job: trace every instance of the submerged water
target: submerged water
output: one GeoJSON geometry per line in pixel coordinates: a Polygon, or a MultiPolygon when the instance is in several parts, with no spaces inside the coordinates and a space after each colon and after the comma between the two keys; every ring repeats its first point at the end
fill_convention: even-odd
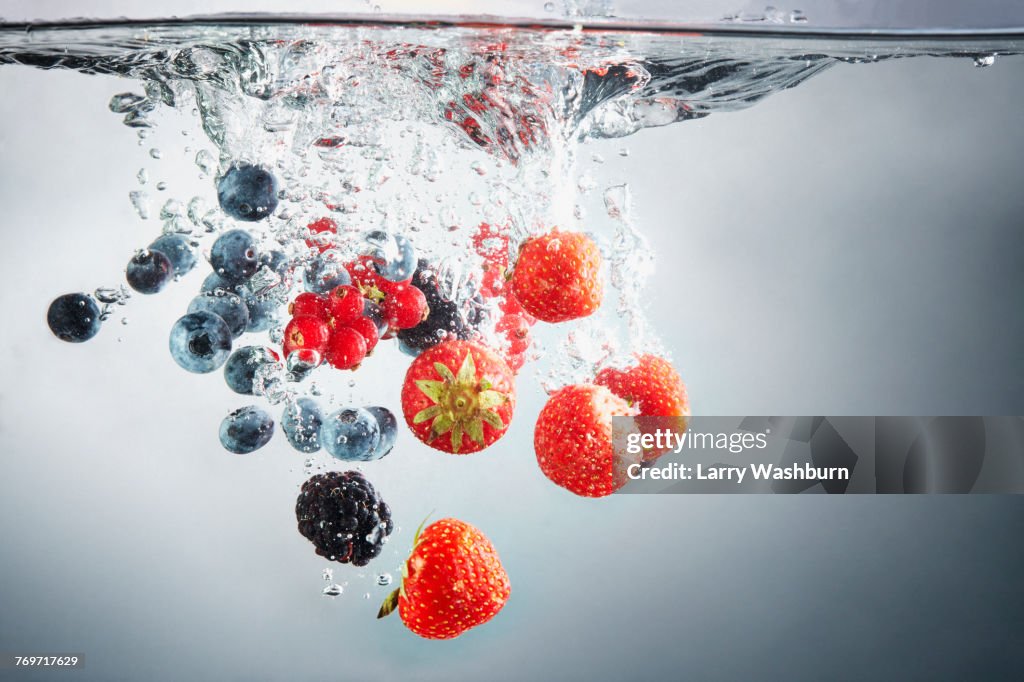
{"type": "MultiPolygon", "coordinates": [[[[371,628],[361,596],[370,591],[374,608],[404,556],[414,528],[431,509],[476,521],[495,540],[512,576],[513,596],[508,611],[480,631],[484,649],[543,620],[558,584],[580,572],[578,556],[603,557],[614,566],[639,566],[603,552],[602,527],[641,564],[676,565],[682,543],[662,542],[664,529],[626,541],[628,504],[610,499],[604,508],[576,506],[534,471],[531,422],[547,390],[592,376],[595,367],[653,349],[671,356],[685,379],[705,362],[699,355],[682,356],[661,330],[678,322],[647,314],[653,298],[711,296],[650,244],[650,231],[698,240],[687,226],[647,225],[631,196],[652,194],[628,173],[632,134],[654,127],[699,125],[705,117],[733,116],[743,126],[740,112],[833,67],[849,69],[896,59],[938,57],[983,67],[1014,59],[1022,44],[1013,39],[904,40],[813,37],[796,38],[483,28],[204,24],[89,27],[0,32],[0,63],[122,77],[107,106],[139,141],[139,168],[117,192],[142,221],[124,258],[165,231],[185,235],[205,254],[219,232],[236,225],[217,208],[214,180],[233,163],[243,161],[271,167],[282,183],[281,206],[271,220],[248,226],[265,246],[283,250],[300,268],[309,257],[308,224],[328,215],[340,225],[338,246],[347,260],[364,247],[363,235],[376,228],[407,235],[444,276],[449,294],[465,307],[473,306],[482,270],[472,239],[481,222],[500,227],[512,255],[525,237],[557,226],[591,232],[607,260],[610,289],[600,314],[579,323],[534,329],[534,346],[517,385],[523,402],[515,429],[479,462],[457,462],[421,447],[404,431],[391,457],[362,467],[392,505],[399,529],[379,562],[362,571],[338,565],[329,573],[292,528],[295,485],[315,470],[343,468],[322,453],[308,459],[289,450],[279,433],[264,454],[287,459],[285,480],[239,473],[237,460],[209,464],[206,492],[220,490],[224,498],[201,504],[206,513],[257,517],[274,528],[264,539],[257,528],[245,540],[267,553],[294,553],[296,562],[276,574],[285,595],[306,594],[346,605],[319,620],[346,632],[345,652],[367,647],[381,660],[390,652],[371,628]],[[265,513],[251,510],[254,495],[230,490],[233,484],[250,485],[274,499],[265,513]]],[[[397,391],[407,358],[389,346],[353,374],[322,368],[304,382],[287,382],[286,396],[264,395],[272,404],[311,394],[333,406],[381,403],[398,411],[397,391]]],[[[166,361],[164,344],[144,345],[182,313],[136,294],[126,301],[119,292],[121,272],[82,268],[110,315],[95,343],[134,345],[133,356],[166,361]],[[149,316],[149,324],[133,339],[134,315],[149,316]]],[[[116,408],[112,424],[150,409],[198,434],[188,444],[211,458],[219,456],[215,424],[235,405],[221,394],[166,404],[160,394],[227,391],[178,371],[160,371],[161,390],[135,396],[135,408],[116,408]]],[[[439,656],[413,648],[394,653],[395,663],[362,662],[380,675],[413,671],[418,660],[439,656]]],[[[280,585],[247,585],[244,576],[218,577],[213,592],[242,591],[235,608],[280,585]]],[[[674,166],[703,161],[652,155],[645,162],[644,179],[671,179],[674,166]]],[[[47,390],[89,401],[90,390],[74,376],[56,374],[47,390]]],[[[174,536],[185,553],[217,552],[217,541],[199,540],[183,527],[174,536]]],[[[282,308],[302,288],[299,280],[269,285],[264,294],[282,308]]],[[[636,598],[637,581],[605,578],[603,588],[636,598]]],[[[208,270],[201,261],[199,271],[172,286],[193,293],[208,270]]],[[[250,343],[280,343],[279,324],[250,343]]],[[[664,200],[680,219],[688,217],[682,191],[678,201],[664,200]]],[[[799,213],[799,191],[777,199],[799,213]]],[[[590,616],[606,631],[613,627],[607,612],[590,616]]],[[[45,282],[50,298],[73,283],[45,282]]],[[[723,267],[729,267],[731,244],[719,244],[723,267]]],[[[674,519],[679,510],[660,500],[660,512],[674,519]]],[[[234,616],[216,616],[228,628],[241,627],[234,616]]],[[[333,639],[318,633],[309,636],[320,648],[333,639]]],[[[657,193],[669,197],[678,190],[668,181],[657,193]]],[[[47,350],[55,356],[80,350],[63,346],[47,350]]],[[[485,338],[498,347],[503,341],[485,327],[485,338]]],[[[198,472],[182,464],[184,481],[198,472]]],[[[705,614],[718,607],[699,599],[705,614]]],[[[143,459],[158,471],[167,463],[143,459]]],[[[664,580],[672,571],[650,569],[664,580]]],[[[259,635],[274,639],[270,624],[259,635]]]]}

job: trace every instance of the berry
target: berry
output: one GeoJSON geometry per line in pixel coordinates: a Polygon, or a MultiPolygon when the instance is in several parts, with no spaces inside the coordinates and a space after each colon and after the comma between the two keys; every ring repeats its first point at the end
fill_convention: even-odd
{"type": "Polygon", "coordinates": [[[266,253],[261,253],[259,260],[261,267],[267,267],[281,278],[282,281],[290,279],[290,272],[292,265],[291,259],[284,253],[278,250],[273,250],[266,253]]]}
{"type": "Polygon", "coordinates": [[[250,278],[259,268],[259,253],[254,239],[251,234],[243,230],[235,229],[224,233],[215,241],[211,249],[210,262],[215,272],[231,283],[240,283],[250,278]]]}
{"type": "Polygon", "coordinates": [[[379,424],[373,414],[362,408],[344,408],[329,415],[323,422],[321,429],[321,439],[324,449],[335,458],[346,461],[369,461],[373,459],[380,443],[381,435],[379,424]]]}
{"type": "Polygon", "coordinates": [[[101,324],[99,307],[91,297],[83,293],[72,293],[57,297],[50,305],[47,312],[47,323],[52,333],[60,340],[73,343],[81,343],[94,337],[99,331],[101,324]]]}
{"type": "Polygon", "coordinates": [[[247,406],[238,409],[229,414],[221,423],[219,434],[221,445],[229,451],[236,454],[248,454],[261,448],[269,442],[273,434],[275,424],[267,412],[255,406],[247,406]]]}
{"type": "Polygon", "coordinates": [[[377,422],[380,430],[380,442],[371,459],[379,459],[390,453],[396,443],[398,422],[394,414],[386,408],[377,406],[365,407],[369,413],[373,415],[377,422]]]}
{"type": "Polygon", "coordinates": [[[490,620],[503,608],[510,595],[510,582],[493,545],[483,533],[469,523],[446,517],[430,525],[414,538],[414,547],[404,566],[402,585],[389,595],[379,613],[378,618],[388,615],[397,607],[402,621],[413,633],[428,639],[451,639],[490,620]]]}
{"type": "Polygon", "coordinates": [[[332,247],[333,236],[337,231],[337,225],[330,217],[323,217],[307,225],[307,229],[313,236],[304,240],[308,247],[316,249],[322,253],[332,247]]]}
{"type": "Polygon", "coordinates": [[[511,423],[515,401],[513,374],[502,358],[493,351],[478,343],[466,341],[446,341],[423,352],[411,363],[404,381],[401,398],[405,420],[417,438],[435,449],[456,454],[466,454],[482,450],[502,437],[511,423]]]}
{"type": "Polygon", "coordinates": [[[318,404],[312,399],[303,397],[290,404],[285,408],[281,422],[282,428],[289,443],[297,450],[304,453],[312,453],[320,450],[320,432],[324,419],[323,414],[318,404]]]}
{"type": "Polygon", "coordinates": [[[328,307],[326,298],[318,294],[310,292],[303,292],[297,296],[295,300],[289,305],[288,311],[291,316],[298,316],[309,315],[317,318],[326,321],[328,317],[328,307]]]}
{"type": "Polygon", "coordinates": [[[220,274],[213,272],[208,275],[204,280],[200,289],[200,293],[218,293],[216,292],[236,293],[240,295],[247,295],[250,293],[244,285],[232,282],[221,276],[220,274]]]}
{"type": "MultiPolygon", "coordinates": [[[[686,386],[670,363],[656,355],[644,354],[638,357],[635,365],[623,370],[610,367],[601,370],[597,375],[594,383],[605,386],[639,412],[639,416],[650,417],[639,425],[641,432],[654,432],[660,429],[668,429],[678,433],[686,430],[690,409],[686,386]]],[[[644,459],[653,459],[666,450],[651,449],[644,452],[644,459]]]]}
{"type": "Polygon", "coordinates": [[[169,340],[169,346],[172,357],[182,368],[195,373],[209,373],[220,367],[226,360],[231,350],[232,337],[229,328],[222,318],[213,313],[203,311],[187,314],[178,320],[172,328],[169,340]]]}
{"type": "Polygon", "coordinates": [[[307,291],[322,294],[326,294],[338,286],[351,284],[351,277],[342,260],[339,252],[335,250],[327,250],[322,253],[310,263],[306,267],[304,271],[304,283],[307,291]]]}
{"type": "Polygon", "coordinates": [[[230,167],[217,183],[218,200],[223,211],[229,216],[238,220],[250,222],[260,220],[270,215],[276,210],[278,203],[278,186],[276,178],[268,171],[257,166],[241,163],[230,167]]]}
{"type": "Polygon", "coordinates": [[[524,363],[526,353],[530,346],[530,326],[525,315],[504,315],[496,324],[496,332],[507,340],[507,348],[503,354],[509,365],[514,371],[518,371],[524,363]]]}
{"type": "Polygon", "coordinates": [[[150,251],[158,251],[164,254],[170,262],[175,276],[183,276],[192,270],[197,261],[195,253],[187,240],[179,234],[168,233],[158,238],[148,247],[150,251]]]}
{"type": "Polygon", "coordinates": [[[234,351],[228,358],[224,367],[225,382],[236,393],[247,395],[254,395],[253,383],[257,370],[262,366],[278,362],[280,357],[271,349],[258,346],[245,346],[234,351]]]}
{"type": "Polygon", "coordinates": [[[352,284],[358,288],[364,297],[378,304],[382,302],[386,294],[398,285],[408,284],[409,280],[401,282],[390,282],[378,274],[372,257],[364,255],[349,263],[345,267],[350,276],[352,284]]]}
{"type": "Polygon", "coordinates": [[[243,300],[239,295],[231,293],[221,294],[209,293],[200,295],[192,299],[188,308],[189,313],[204,311],[213,313],[221,317],[227,324],[233,338],[237,338],[246,331],[249,321],[248,309],[243,300]]]}
{"type": "Polygon", "coordinates": [[[327,297],[327,307],[329,318],[329,326],[333,329],[348,326],[362,316],[364,299],[357,288],[351,285],[342,285],[331,290],[327,297]]]}
{"type": "Polygon", "coordinates": [[[626,481],[613,473],[612,416],[630,414],[630,405],[603,386],[584,384],[565,387],[551,397],[539,415],[534,434],[534,447],[541,470],[554,483],[580,496],[599,497],[611,494],[626,481]]]}
{"type": "Polygon", "coordinates": [[[284,334],[283,351],[286,358],[294,351],[300,349],[308,349],[323,353],[327,347],[330,334],[327,326],[321,319],[308,315],[293,317],[286,327],[284,334]]]}
{"type": "Polygon", "coordinates": [[[364,566],[380,554],[386,539],[394,528],[389,507],[378,494],[373,485],[357,471],[337,472],[332,471],[312,476],[303,484],[296,503],[296,514],[299,532],[314,544],[317,554],[332,561],[364,566]]]}
{"type": "Polygon", "coordinates": [[[415,357],[421,352],[446,340],[469,339],[473,332],[473,326],[481,321],[479,314],[470,319],[459,306],[441,294],[435,270],[426,260],[420,260],[418,268],[412,279],[412,285],[421,290],[428,304],[428,314],[426,319],[411,328],[399,330],[397,334],[402,350],[415,357]]]}
{"type": "Polygon", "coordinates": [[[360,334],[364,339],[366,346],[366,354],[368,355],[373,351],[379,340],[379,334],[378,329],[373,321],[365,317],[360,317],[349,325],[349,328],[360,334]]]}
{"type": "Polygon", "coordinates": [[[381,306],[384,315],[390,326],[400,330],[415,327],[427,318],[429,314],[429,308],[425,296],[422,291],[414,286],[402,284],[393,288],[385,297],[381,306]]]}
{"type": "Polygon", "coordinates": [[[246,328],[246,332],[262,332],[267,331],[276,323],[279,303],[272,295],[264,296],[259,296],[251,293],[242,286],[240,294],[245,302],[248,312],[249,321],[246,328]]]}
{"type": "Polygon", "coordinates": [[[173,266],[167,256],[160,251],[142,250],[135,254],[126,267],[126,280],[130,287],[141,294],[154,294],[159,292],[173,279],[173,266]]]}
{"type": "Polygon", "coordinates": [[[548,234],[528,239],[522,246],[510,281],[512,292],[528,313],[541,320],[554,323],[586,317],[596,311],[601,303],[603,288],[600,276],[601,256],[597,245],[583,233],[553,231],[548,234]]]}
{"type": "Polygon", "coordinates": [[[351,328],[344,327],[333,331],[328,342],[325,358],[333,367],[340,370],[353,369],[361,363],[367,354],[367,344],[362,334],[351,328]]]}
{"type": "Polygon", "coordinates": [[[382,337],[389,330],[389,326],[379,305],[368,299],[364,299],[363,310],[363,316],[371,321],[375,326],[379,337],[382,337]]]}
{"type": "Polygon", "coordinates": [[[382,278],[391,282],[406,282],[412,277],[417,265],[415,249],[407,238],[399,234],[394,234],[381,230],[375,230],[366,234],[365,240],[371,247],[370,256],[373,260],[374,271],[382,278]]]}

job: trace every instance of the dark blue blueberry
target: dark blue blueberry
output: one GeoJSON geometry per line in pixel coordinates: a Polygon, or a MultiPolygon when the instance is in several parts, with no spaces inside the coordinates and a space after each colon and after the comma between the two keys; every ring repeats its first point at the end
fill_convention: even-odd
{"type": "Polygon", "coordinates": [[[380,428],[374,415],[362,408],[344,408],[328,416],[321,427],[321,444],[333,457],[347,461],[368,461],[373,459],[381,438],[380,428]]]}
{"type": "Polygon", "coordinates": [[[382,337],[386,334],[389,328],[388,322],[380,306],[370,299],[364,299],[363,316],[368,318],[373,322],[377,329],[379,336],[382,337]]]}
{"type": "Polygon", "coordinates": [[[219,203],[223,211],[232,218],[243,221],[256,221],[266,218],[276,210],[278,203],[278,184],[276,178],[265,169],[247,164],[234,165],[219,179],[217,187],[219,203]]]}
{"type": "Polygon", "coordinates": [[[419,356],[424,350],[413,346],[400,337],[397,337],[399,351],[414,358],[419,356]]]}
{"type": "Polygon", "coordinates": [[[247,395],[254,395],[253,385],[256,372],[261,366],[278,362],[276,358],[270,350],[264,347],[254,346],[246,346],[233,351],[225,363],[224,370],[225,381],[230,388],[237,393],[247,395]]]}
{"type": "Polygon", "coordinates": [[[277,320],[277,312],[281,305],[273,296],[259,296],[246,292],[243,297],[248,310],[248,325],[246,331],[251,332],[261,332],[269,330],[277,320]]]}
{"type": "Polygon", "coordinates": [[[327,250],[320,254],[310,263],[306,267],[304,273],[305,290],[313,293],[326,294],[338,286],[351,284],[351,277],[345,266],[342,255],[337,250],[327,250]]]}
{"type": "Polygon", "coordinates": [[[304,453],[312,453],[321,449],[320,432],[323,421],[323,414],[318,404],[310,398],[299,398],[295,403],[289,404],[284,411],[281,422],[282,428],[290,444],[297,450],[304,453]]]}
{"type": "Polygon", "coordinates": [[[373,415],[377,422],[380,430],[380,441],[373,455],[372,459],[379,459],[390,453],[396,442],[398,430],[398,423],[396,417],[391,411],[384,407],[377,406],[365,407],[369,413],[373,415]]]}
{"type": "Polygon", "coordinates": [[[225,362],[231,350],[232,337],[229,328],[222,318],[213,313],[203,311],[187,314],[178,320],[172,328],[169,341],[171,355],[180,366],[188,371],[196,373],[206,373],[214,371],[225,362]]]}
{"type": "Polygon", "coordinates": [[[170,233],[162,235],[149,246],[149,251],[158,251],[164,254],[172,264],[174,274],[180,277],[191,271],[197,262],[195,253],[188,241],[182,235],[170,233]]]}
{"type": "Polygon", "coordinates": [[[235,229],[223,233],[214,243],[211,249],[210,262],[215,272],[231,283],[241,283],[250,278],[259,269],[259,253],[254,239],[251,234],[243,230],[235,229]]]}
{"type": "Polygon", "coordinates": [[[129,262],[126,269],[126,278],[129,285],[136,291],[143,294],[154,294],[159,292],[172,280],[174,272],[171,262],[167,256],[160,251],[140,250],[129,262]]]}
{"type": "Polygon", "coordinates": [[[237,338],[246,331],[249,321],[248,309],[243,299],[239,295],[232,293],[206,293],[195,297],[191,302],[188,308],[189,313],[204,311],[213,313],[222,318],[227,325],[233,338],[237,338]]]}
{"type": "Polygon", "coordinates": [[[267,412],[256,406],[247,406],[238,409],[231,413],[222,421],[219,432],[220,441],[224,448],[235,454],[247,454],[259,449],[269,442],[274,432],[274,422],[267,412]]]}
{"type": "Polygon", "coordinates": [[[215,272],[213,272],[204,279],[200,289],[200,293],[213,293],[219,290],[226,292],[237,293],[243,296],[243,292],[248,293],[244,285],[231,282],[215,272]]]}
{"type": "Polygon", "coordinates": [[[67,342],[78,343],[86,341],[94,337],[98,332],[101,326],[100,311],[96,302],[89,296],[83,293],[73,293],[60,296],[50,304],[47,314],[47,322],[52,333],[60,339],[67,342]]]}
{"type": "Polygon", "coordinates": [[[370,256],[374,259],[374,268],[380,276],[387,280],[395,282],[402,282],[408,280],[417,269],[417,260],[415,251],[411,243],[406,237],[381,230],[375,230],[366,234],[365,239],[371,246],[370,256]]]}
{"type": "Polygon", "coordinates": [[[291,259],[284,253],[278,250],[274,250],[260,255],[260,264],[267,267],[274,272],[284,281],[287,279],[289,271],[292,265],[291,259]]]}

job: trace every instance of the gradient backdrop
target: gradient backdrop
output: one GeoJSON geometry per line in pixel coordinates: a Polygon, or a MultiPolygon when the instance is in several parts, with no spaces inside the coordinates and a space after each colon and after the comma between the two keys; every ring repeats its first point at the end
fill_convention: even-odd
{"type": "MultiPolygon", "coordinates": [[[[346,593],[334,601],[320,595],[322,562],[295,529],[293,507],[303,461],[281,438],[250,458],[228,455],[215,440],[220,419],[240,402],[217,375],[187,376],[166,354],[166,331],[199,286],[200,272],[156,298],[137,297],[91,343],[71,348],[50,337],[43,315],[55,294],[118,282],[128,257],[160,230],[157,221],[140,221],[126,200],[140,166],[174,183],[168,195],[214,194],[195,174],[178,125],[157,134],[165,159],[154,162],[105,104],[128,84],[107,78],[6,67],[0,70],[0,205],[2,209],[0,364],[0,651],[82,652],[87,667],[60,673],[69,679],[228,680],[422,679],[427,680],[624,680],[1020,679],[1024,658],[1024,497],[861,497],[627,496],[597,501],[576,498],[544,480],[532,456],[531,433],[542,395],[529,375],[520,382],[521,403],[510,435],[484,456],[444,457],[409,442],[366,470],[393,508],[401,528],[375,568],[394,572],[418,522],[432,509],[476,523],[495,541],[512,579],[512,600],[492,623],[452,642],[425,642],[405,631],[397,617],[377,623],[373,614],[387,590],[374,585],[374,573],[337,565],[346,593]]],[[[837,68],[749,110],[641,133],[631,139],[590,144],[632,181],[637,217],[660,257],[650,310],[703,414],[1024,414],[1024,189],[1022,185],[1024,58],[1004,58],[984,71],[965,61],[919,59],[837,68]]],[[[343,380],[333,384],[337,396],[398,407],[394,389],[404,368],[384,355],[349,389],[343,380]]],[[[44,675],[0,671],[6,679],[42,679],[44,675]]]]}

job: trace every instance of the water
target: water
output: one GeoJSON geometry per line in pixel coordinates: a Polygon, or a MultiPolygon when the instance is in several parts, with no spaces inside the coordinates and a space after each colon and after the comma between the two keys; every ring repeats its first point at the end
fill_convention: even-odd
{"type": "MultiPolygon", "coordinates": [[[[4,448],[36,456],[11,462],[10,510],[83,505],[69,540],[79,569],[99,582],[97,597],[68,597],[86,614],[125,591],[136,554],[156,554],[172,588],[160,605],[182,632],[207,619],[239,636],[227,642],[227,671],[248,670],[236,647],[281,639],[299,656],[340,646],[366,653],[365,667],[386,677],[409,676],[419,658],[463,677],[502,657],[487,648],[525,641],[576,667],[589,658],[566,643],[557,652],[529,638],[547,622],[596,625],[584,641],[595,643],[616,619],[590,604],[597,590],[629,612],[648,610],[688,631],[693,624],[654,604],[640,586],[663,582],[681,596],[665,603],[707,617],[726,607],[693,594],[693,584],[707,584],[766,541],[733,506],[711,500],[576,500],[544,480],[532,460],[531,427],[547,390],[591,376],[595,367],[652,348],[672,357],[704,412],[828,411],[808,395],[850,412],[964,412],[975,408],[995,369],[958,372],[959,396],[933,377],[968,341],[947,334],[938,354],[911,361],[890,402],[879,404],[877,380],[892,371],[842,358],[896,358],[917,339],[906,328],[952,331],[926,313],[865,306],[907,264],[869,265],[888,257],[869,243],[882,241],[919,268],[902,302],[919,300],[928,290],[963,310],[984,299],[1006,304],[971,318],[984,339],[1000,328],[1006,339],[973,349],[987,368],[1006,368],[1022,335],[1012,304],[1019,250],[999,227],[1015,199],[986,167],[991,157],[1014,169],[1021,139],[974,138],[980,120],[1006,121],[1009,104],[973,81],[1001,71],[1006,93],[1020,80],[1020,42],[994,37],[907,40],[630,33],[237,23],[40,30],[0,34],[0,62],[101,75],[96,83],[5,67],[0,76],[82,93],[78,145],[94,135],[109,150],[69,165],[110,179],[81,187],[54,179],[69,214],[43,223],[53,264],[45,276],[14,264],[39,258],[42,237],[25,228],[31,202],[20,203],[6,235],[14,241],[4,303],[33,334],[31,345],[6,334],[4,347],[27,362],[6,368],[4,448]],[[422,448],[403,427],[395,453],[361,467],[391,505],[397,522],[415,527],[432,509],[476,523],[494,540],[512,577],[513,595],[507,611],[460,643],[470,662],[460,664],[373,615],[412,538],[397,533],[365,576],[339,564],[318,597],[306,581],[324,566],[293,528],[296,487],[316,470],[347,468],[321,452],[306,466],[278,432],[269,446],[245,460],[223,453],[215,439],[220,418],[236,407],[256,401],[275,414],[295,395],[320,395],[333,406],[381,404],[401,414],[396,392],[409,359],[387,342],[353,374],[323,368],[299,383],[270,368],[257,376],[260,397],[233,396],[219,375],[189,376],[167,361],[166,334],[209,270],[206,262],[154,298],[120,291],[121,263],[164,231],[185,234],[205,257],[218,233],[239,225],[218,210],[214,179],[237,160],[263,164],[282,181],[282,203],[272,220],[246,227],[302,265],[308,223],[326,216],[338,222],[345,258],[373,229],[402,232],[436,265],[446,292],[468,309],[479,287],[481,260],[471,241],[481,221],[499,227],[513,255],[522,239],[556,225],[593,234],[607,261],[608,290],[600,314],[579,323],[533,328],[534,345],[518,381],[520,404],[511,432],[488,452],[458,459],[422,448]],[[109,321],[87,348],[61,346],[36,329],[50,297],[71,289],[94,291],[110,312],[130,311],[132,324],[111,333],[109,321]],[[890,87],[856,101],[861,109],[828,138],[800,92],[828,79],[840,99],[851,80],[867,90],[878,72],[890,87]],[[943,204],[948,218],[984,215],[962,229],[979,237],[965,242],[925,204],[943,199],[923,181],[928,163],[940,165],[971,199],[966,210],[943,204]],[[892,126],[904,132],[900,154],[862,157],[840,138],[855,136],[876,151],[892,126]],[[944,136],[953,164],[928,154],[937,142],[896,121],[902,113],[944,136]],[[958,112],[959,88],[990,104],[969,117],[935,121],[944,107],[958,112]],[[218,567],[237,560],[249,568],[249,591],[219,590],[238,578],[218,567]],[[902,110],[878,96],[916,91],[938,96],[902,110]],[[827,226],[858,210],[864,224],[833,239],[827,226]],[[13,491],[14,481],[47,480],[51,486],[32,497],[13,491]],[[573,595],[568,617],[550,613],[562,589],[573,595]],[[997,262],[1003,294],[983,274],[982,262],[997,262]],[[213,601],[191,613],[172,602],[193,597],[213,601]],[[60,434],[45,427],[42,406],[61,416],[60,434]],[[718,559],[692,555],[716,541],[718,559]],[[878,181],[902,162],[917,168],[878,181]],[[777,172],[744,175],[744,164],[777,172]],[[814,285],[841,297],[813,298],[814,285]],[[315,646],[282,634],[301,630],[315,646]],[[744,542],[719,540],[722,526],[744,542]],[[973,148],[956,137],[989,141],[973,148]],[[924,394],[954,396],[937,404],[924,394]],[[96,424],[118,429],[115,440],[96,424]]],[[[7,527],[29,573],[51,546],[7,527]]],[[[33,100],[24,96],[4,110],[9,130],[29,126],[33,100]]],[[[40,137],[26,163],[75,157],[40,137]]],[[[283,304],[297,293],[263,272],[260,289],[283,304]]],[[[760,511],[806,531],[805,509],[760,511]]],[[[1019,410],[1019,391],[987,398],[993,412],[1019,410]]],[[[280,324],[247,342],[280,345],[280,324]]],[[[329,657],[313,656],[304,676],[328,669],[329,657]]],[[[92,651],[114,653],[126,640],[123,630],[115,646],[92,640],[92,651]]],[[[69,642],[86,641],[81,627],[61,625],[69,642]]],[[[124,619],[151,623],[151,616],[127,606],[124,619]]],[[[275,678],[290,665],[261,658],[275,678]]],[[[197,655],[212,644],[174,640],[197,655]]],[[[63,111],[55,138],[76,124],[63,111]]],[[[674,658],[667,653],[653,657],[649,671],[674,658]]],[[[503,343],[485,324],[481,331],[494,346],[503,343]]],[[[35,175],[33,197],[48,183],[35,175]]],[[[12,568],[4,580],[28,580],[12,568]]]]}

